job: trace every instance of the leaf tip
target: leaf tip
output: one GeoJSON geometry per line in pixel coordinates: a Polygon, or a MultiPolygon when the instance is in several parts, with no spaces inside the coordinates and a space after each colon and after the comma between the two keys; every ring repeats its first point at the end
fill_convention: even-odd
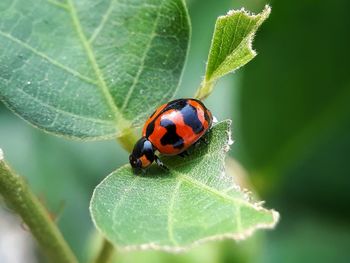
{"type": "Polygon", "coordinates": [[[258,225],[257,228],[266,229],[273,229],[279,221],[280,217],[280,213],[273,209],[267,209],[262,206],[265,204],[265,201],[259,201],[261,202],[254,203],[253,206],[257,211],[264,211],[271,214],[271,221],[267,223],[263,223],[258,225]]]}
{"type": "Polygon", "coordinates": [[[273,219],[273,224],[272,228],[274,228],[277,223],[279,222],[280,216],[279,212],[275,211],[276,210],[271,210],[273,219]]]}
{"type": "Polygon", "coordinates": [[[271,11],[271,6],[269,5],[265,5],[264,9],[262,13],[265,17],[268,17],[270,15],[271,11]]]}
{"type": "Polygon", "coordinates": [[[277,211],[273,210],[268,210],[262,207],[261,207],[257,209],[259,210],[263,210],[269,213],[271,213],[271,221],[269,222],[259,223],[252,227],[242,232],[232,236],[231,238],[238,241],[239,240],[244,240],[251,236],[255,233],[256,230],[263,229],[274,229],[279,220],[280,215],[279,214],[277,211]]]}
{"type": "Polygon", "coordinates": [[[263,10],[261,13],[257,14],[254,13],[247,10],[243,7],[240,9],[234,10],[236,9],[230,10],[228,11],[226,15],[219,16],[220,19],[224,18],[235,15],[235,14],[240,13],[252,18],[261,17],[262,19],[260,20],[264,21],[267,17],[268,18],[271,12],[271,6],[269,5],[265,5],[263,10]]]}
{"type": "Polygon", "coordinates": [[[1,162],[4,158],[4,155],[2,150],[0,147],[0,160],[1,162]]]}
{"type": "Polygon", "coordinates": [[[279,212],[273,209],[267,209],[263,207],[261,207],[258,209],[266,211],[270,213],[271,213],[271,221],[268,223],[262,224],[264,225],[260,228],[269,229],[274,229],[278,222],[279,222],[280,216],[279,212]]]}
{"type": "Polygon", "coordinates": [[[271,13],[271,6],[267,5],[265,5],[264,10],[256,16],[259,16],[260,17],[258,25],[260,26],[269,16],[271,13]]]}

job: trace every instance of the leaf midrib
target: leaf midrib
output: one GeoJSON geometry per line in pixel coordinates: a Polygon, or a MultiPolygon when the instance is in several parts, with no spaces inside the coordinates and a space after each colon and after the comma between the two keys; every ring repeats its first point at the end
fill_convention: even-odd
{"type": "MultiPolygon", "coordinates": [[[[212,81],[220,77],[221,76],[215,76],[221,69],[224,65],[226,61],[235,56],[238,51],[246,47],[245,45],[249,40],[251,38],[254,36],[256,29],[257,31],[258,26],[254,27],[256,28],[253,28],[252,32],[242,39],[242,40],[230,53],[218,66],[216,62],[216,67],[215,69],[207,79],[209,82],[209,80],[212,81]],[[214,75],[214,79],[213,77],[214,75]]],[[[249,46],[248,50],[253,57],[256,55],[256,52],[249,46]]]]}
{"type": "Polygon", "coordinates": [[[244,205],[252,207],[253,205],[244,200],[236,198],[234,198],[220,191],[201,182],[190,177],[185,174],[178,172],[174,172],[174,173],[178,180],[180,180],[189,184],[196,187],[206,191],[207,192],[217,196],[227,201],[227,200],[232,202],[234,204],[240,205],[244,205]]]}
{"type": "Polygon", "coordinates": [[[179,190],[183,181],[179,180],[178,180],[177,184],[176,184],[173,192],[171,196],[170,203],[168,209],[167,218],[167,227],[169,240],[176,246],[178,246],[178,243],[175,238],[174,233],[174,228],[173,221],[174,217],[173,213],[175,202],[175,200],[179,192],[179,190]]]}
{"type": "Polygon", "coordinates": [[[102,73],[97,62],[95,55],[89,41],[88,40],[83,31],[77,12],[73,2],[73,0],[67,0],[68,9],[68,13],[69,13],[72,19],[73,24],[80,40],[85,50],[98,82],[98,86],[99,86],[110,108],[114,114],[114,118],[116,123],[116,126],[122,130],[126,129],[130,126],[128,121],[124,118],[118,107],[117,107],[113,98],[109,91],[109,90],[105,81],[102,73]]]}
{"type": "MultiPolygon", "coordinates": [[[[158,11],[157,14],[157,16],[154,23],[150,37],[149,41],[146,46],[141,58],[141,63],[139,68],[134,79],[130,88],[129,89],[128,93],[127,93],[123,104],[121,108],[122,113],[123,112],[127,106],[130,100],[132,93],[133,93],[136,86],[139,81],[139,79],[143,70],[144,70],[146,58],[149,51],[152,45],[153,40],[155,36],[159,20],[160,16],[158,11]]],[[[159,9],[162,7],[163,1],[160,5],[159,9]]]]}
{"type": "MultiPolygon", "coordinates": [[[[245,206],[247,207],[251,207],[255,209],[259,208],[255,206],[247,201],[243,199],[237,198],[235,198],[212,187],[208,186],[201,182],[192,178],[189,176],[185,174],[175,170],[171,170],[169,176],[171,173],[174,177],[175,181],[174,190],[173,188],[174,192],[172,192],[172,197],[177,187],[180,188],[183,183],[184,182],[189,184],[195,187],[203,190],[206,192],[210,193],[223,199],[226,201],[230,201],[231,202],[237,207],[245,206]]],[[[127,164],[122,167],[113,173],[114,174],[123,169],[129,170],[129,164],[127,164]]],[[[131,188],[132,188],[136,185],[134,184],[133,183],[131,188]]],[[[141,178],[140,176],[136,176],[135,178],[141,178]]],[[[129,176],[127,172],[125,176],[129,176]]],[[[236,182],[232,182],[233,185],[236,182]]],[[[171,203],[168,205],[171,206],[171,203]]],[[[115,206],[114,209],[115,211],[115,206]]]]}
{"type": "MultiPolygon", "coordinates": [[[[245,205],[251,207],[256,208],[256,207],[247,201],[242,199],[236,198],[234,198],[224,193],[197,180],[196,180],[189,176],[174,169],[171,169],[169,173],[175,175],[175,179],[186,182],[196,187],[211,193],[220,197],[226,200],[230,200],[231,202],[236,203],[241,205],[245,205]]],[[[212,158],[212,155],[218,155],[220,151],[216,150],[211,153],[209,152],[197,158],[193,159],[188,162],[186,162],[186,165],[191,163],[197,159],[212,158]]],[[[221,149],[225,149],[226,146],[228,146],[228,142],[229,138],[227,138],[224,146],[221,146],[221,149]]],[[[184,162],[183,162],[179,165],[170,166],[170,168],[181,167],[184,162]]],[[[216,126],[227,121],[223,121],[215,125],[216,126]]],[[[221,164],[224,170],[224,163],[221,164]]],[[[233,185],[236,182],[232,182],[233,185]]],[[[128,165],[124,166],[127,167],[128,165]]]]}
{"type": "MultiPolygon", "coordinates": [[[[221,62],[220,63],[220,59],[223,48],[224,37],[221,37],[221,40],[219,53],[216,58],[214,69],[218,69],[218,66],[219,68],[221,64],[222,65],[227,58],[227,57],[221,62]],[[219,63],[219,66],[218,65],[219,63]]],[[[240,21],[243,14],[241,11],[238,15],[238,20],[235,26],[235,31],[233,41],[232,39],[229,51],[232,47],[232,43],[233,44],[236,38],[236,34],[239,24],[240,26],[240,21]]],[[[224,26],[223,30],[222,35],[225,35],[225,30],[226,32],[228,22],[226,19],[226,17],[225,16],[223,22],[224,22],[224,26]]],[[[236,49],[236,48],[231,52],[230,51],[231,55],[236,49]]],[[[216,70],[213,71],[214,74],[216,70]]]]}

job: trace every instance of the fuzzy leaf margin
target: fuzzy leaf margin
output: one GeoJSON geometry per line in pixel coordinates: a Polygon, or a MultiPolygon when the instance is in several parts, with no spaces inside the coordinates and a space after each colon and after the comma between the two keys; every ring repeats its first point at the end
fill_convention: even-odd
{"type": "Polygon", "coordinates": [[[252,47],[252,42],[257,31],[263,22],[268,18],[271,11],[270,6],[266,5],[263,11],[256,15],[250,13],[243,8],[239,10],[231,10],[226,15],[221,16],[217,19],[208,58],[205,76],[203,81],[195,96],[199,99],[203,99],[209,96],[213,89],[214,83],[220,78],[234,71],[243,66],[253,59],[256,55],[256,51],[252,47]]]}
{"type": "Polygon", "coordinates": [[[260,203],[253,202],[247,193],[241,190],[235,182],[233,177],[225,173],[225,156],[231,142],[230,135],[231,121],[227,120],[219,123],[212,128],[208,135],[209,145],[193,146],[190,156],[185,159],[176,156],[172,157],[162,158],[170,170],[166,173],[154,165],[144,174],[135,175],[129,164],[125,165],[108,176],[96,187],[90,205],[90,212],[95,225],[105,237],[119,248],[124,249],[153,249],[174,252],[186,250],[197,244],[207,241],[228,238],[239,240],[245,239],[258,229],[273,228],[278,221],[279,215],[276,211],[263,208],[260,203]]]}

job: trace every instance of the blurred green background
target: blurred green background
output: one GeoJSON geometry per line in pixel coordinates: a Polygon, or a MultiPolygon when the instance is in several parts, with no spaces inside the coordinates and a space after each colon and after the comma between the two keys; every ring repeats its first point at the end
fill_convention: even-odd
{"type": "MultiPolygon", "coordinates": [[[[206,244],[182,255],[171,255],[160,252],[146,252],[120,253],[116,262],[311,262],[350,262],[350,166],[350,75],[348,63],[350,59],[350,20],[349,16],[350,2],[345,0],[310,0],[288,1],[277,0],[268,2],[272,7],[272,14],[258,32],[254,45],[259,54],[255,59],[237,72],[220,81],[212,96],[205,102],[218,119],[233,118],[233,134],[235,141],[230,154],[239,161],[248,173],[250,181],[262,200],[266,200],[266,207],[274,208],[281,213],[281,219],[276,229],[272,231],[260,232],[252,238],[238,243],[227,241],[206,244]]],[[[67,239],[84,263],[96,245],[92,241],[96,235],[87,210],[93,187],[109,173],[127,161],[127,154],[113,141],[84,143],[62,139],[44,133],[28,125],[0,104],[0,146],[11,164],[28,182],[41,199],[58,218],[58,223],[67,239]]],[[[178,97],[192,97],[204,74],[206,59],[216,17],[225,13],[230,9],[244,7],[249,10],[259,12],[267,2],[259,0],[234,1],[224,0],[187,0],[193,28],[190,53],[178,97]]]]}

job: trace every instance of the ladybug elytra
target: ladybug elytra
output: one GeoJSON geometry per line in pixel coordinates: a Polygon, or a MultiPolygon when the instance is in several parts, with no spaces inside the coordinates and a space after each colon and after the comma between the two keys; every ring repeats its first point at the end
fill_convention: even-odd
{"type": "Polygon", "coordinates": [[[143,127],[142,136],[136,143],[132,152],[129,158],[130,163],[133,168],[146,168],[151,165],[154,161],[161,167],[166,168],[159,158],[155,153],[156,150],[165,155],[184,155],[189,147],[198,141],[208,130],[212,126],[213,118],[211,112],[207,109],[201,101],[194,99],[178,99],[162,105],[150,116],[143,127]]]}

